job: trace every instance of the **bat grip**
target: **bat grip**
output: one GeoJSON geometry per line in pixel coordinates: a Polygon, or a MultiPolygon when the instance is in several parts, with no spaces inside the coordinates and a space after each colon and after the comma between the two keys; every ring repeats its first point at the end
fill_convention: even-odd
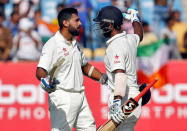
{"type": "Polygon", "coordinates": [[[158,80],[159,79],[154,79],[150,84],[141,91],[139,95],[134,98],[134,99],[137,103],[141,97],[155,84],[158,80]]]}

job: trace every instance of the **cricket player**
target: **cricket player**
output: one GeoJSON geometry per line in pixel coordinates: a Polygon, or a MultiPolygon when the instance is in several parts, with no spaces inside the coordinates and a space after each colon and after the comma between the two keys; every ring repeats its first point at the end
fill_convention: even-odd
{"type": "MultiPolygon", "coordinates": [[[[112,91],[112,94],[109,99],[109,115],[112,120],[120,125],[115,129],[118,131],[133,131],[136,123],[140,116],[141,112],[141,106],[139,106],[133,112],[128,118],[124,120],[124,114],[121,108],[121,104],[127,101],[130,97],[134,98],[136,96],[140,93],[138,88],[139,88],[137,83],[136,62],[137,48],[140,42],[143,38],[143,32],[139,17],[138,16],[138,10],[130,9],[126,12],[129,14],[124,14],[117,8],[113,6],[106,6],[101,9],[98,13],[97,17],[93,20],[98,23],[101,30],[102,30],[103,34],[106,38],[110,38],[106,42],[107,46],[106,53],[104,60],[105,65],[107,70],[108,80],[108,85],[112,91]],[[128,34],[120,29],[123,22],[124,17],[127,17],[132,23],[134,30],[134,34],[128,34]]],[[[138,103],[141,105],[141,99],[138,103]]]]}
{"type": "Polygon", "coordinates": [[[86,96],[85,95],[85,89],[83,85],[83,74],[84,74],[93,79],[98,81],[102,84],[105,84],[107,80],[107,76],[95,68],[87,62],[81,50],[78,46],[76,41],[74,37],[75,36],[79,35],[81,24],[78,14],[77,10],[73,8],[64,8],[58,15],[58,21],[60,29],[56,33],[55,35],[46,42],[43,48],[41,56],[38,65],[36,73],[37,78],[41,81],[41,86],[48,94],[48,99],[50,115],[51,127],[51,131],[71,131],[73,127],[78,131],[95,131],[96,127],[95,122],[90,109],[88,105],[86,96]],[[64,61],[56,68],[54,75],[54,79],[49,77],[49,72],[52,70],[55,63],[59,62],[63,57],[64,61]]]}

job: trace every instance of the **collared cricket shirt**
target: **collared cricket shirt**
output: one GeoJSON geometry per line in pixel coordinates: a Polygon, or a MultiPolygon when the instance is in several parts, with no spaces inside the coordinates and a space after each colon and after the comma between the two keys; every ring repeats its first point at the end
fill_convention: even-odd
{"type": "Polygon", "coordinates": [[[80,91],[84,90],[83,81],[83,73],[81,67],[87,64],[87,62],[80,48],[77,46],[76,41],[77,40],[73,40],[72,43],[68,42],[59,31],[52,37],[52,38],[47,41],[42,50],[42,54],[40,57],[40,58],[38,66],[39,67],[43,68],[49,73],[51,69],[52,69],[56,62],[63,58],[65,59],[64,63],[59,66],[55,72],[54,77],[61,83],[57,85],[57,89],[63,89],[69,91],[80,91]]]}
{"type": "Polygon", "coordinates": [[[137,90],[138,85],[137,84],[136,62],[137,49],[139,42],[139,36],[135,34],[126,34],[126,32],[124,32],[119,34],[118,34],[109,39],[106,43],[107,45],[106,54],[104,58],[104,60],[105,66],[107,70],[107,74],[109,78],[108,84],[110,88],[112,88],[114,91],[114,75],[113,71],[120,69],[124,70],[128,77],[127,82],[127,88],[130,87],[129,90],[137,90]]]}

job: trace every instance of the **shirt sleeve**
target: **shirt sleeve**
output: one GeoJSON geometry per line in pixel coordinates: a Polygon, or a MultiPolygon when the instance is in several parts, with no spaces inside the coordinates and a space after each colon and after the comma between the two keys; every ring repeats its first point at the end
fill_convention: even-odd
{"type": "Polygon", "coordinates": [[[39,62],[37,67],[40,67],[44,69],[48,72],[49,72],[50,66],[52,62],[53,50],[52,46],[50,46],[54,44],[46,43],[43,47],[39,62]]]}
{"type": "Polygon", "coordinates": [[[125,66],[125,62],[128,56],[127,57],[127,53],[125,49],[123,47],[122,49],[119,43],[115,43],[117,44],[110,46],[106,53],[106,54],[108,58],[111,69],[111,72],[116,71],[114,70],[120,69],[125,70],[126,64],[125,66]]]}
{"type": "Polygon", "coordinates": [[[77,47],[81,54],[81,59],[82,61],[81,66],[85,66],[88,62],[86,59],[86,57],[85,57],[83,52],[81,48],[78,46],[77,47]]]}
{"type": "Polygon", "coordinates": [[[134,41],[136,44],[136,46],[137,48],[140,42],[140,37],[136,34],[129,34],[131,38],[130,39],[134,41]]]}

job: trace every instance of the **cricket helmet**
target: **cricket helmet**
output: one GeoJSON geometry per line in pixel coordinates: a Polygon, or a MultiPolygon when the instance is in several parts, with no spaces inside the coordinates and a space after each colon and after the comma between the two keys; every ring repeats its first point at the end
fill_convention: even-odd
{"type": "Polygon", "coordinates": [[[109,22],[115,24],[113,25],[121,26],[123,22],[123,17],[122,13],[117,7],[111,6],[105,6],[107,7],[103,7],[98,13],[97,17],[93,19],[93,21],[98,22],[109,22]]]}
{"type": "Polygon", "coordinates": [[[112,31],[112,27],[111,29],[110,24],[112,24],[114,28],[115,29],[120,30],[121,28],[121,26],[123,22],[123,17],[122,13],[117,7],[111,6],[107,6],[102,8],[101,9],[98,13],[97,17],[92,20],[97,23],[98,23],[97,26],[98,29],[98,26],[100,30],[101,28],[105,37],[110,37],[112,31]]]}

